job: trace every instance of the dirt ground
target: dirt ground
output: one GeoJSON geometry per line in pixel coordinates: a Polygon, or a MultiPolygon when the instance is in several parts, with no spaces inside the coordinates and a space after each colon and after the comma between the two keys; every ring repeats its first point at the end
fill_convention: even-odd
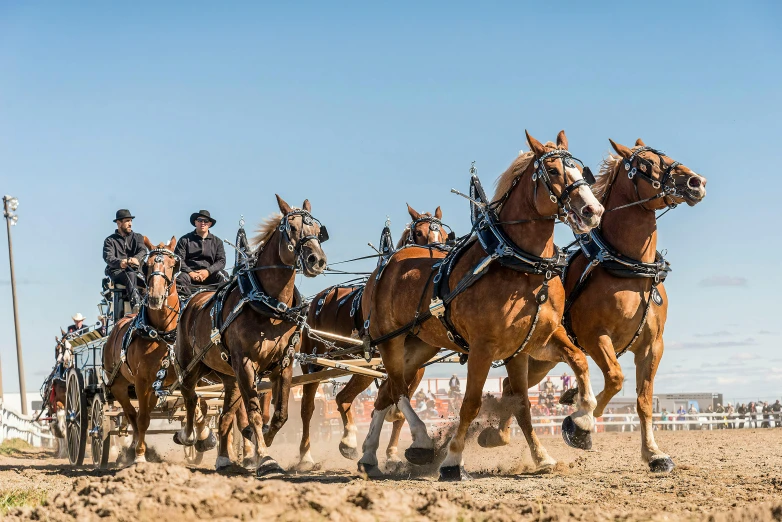
{"type": "MultiPolygon", "coordinates": [[[[559,437],[543,437],[544,444],[560,463],[553,473],[541,475],[530,473],[527,445],[517,438],[506,448],[487,450],[472,444],[465,453],[465,465],[475,480],[458,484],[437,482],[436,467],[427,470],[413,469],[387,479],[368,482],[356,476],[355,463],[342,458],[336,450],[337,440],[314,444],[313,454],[323,470],[306,474],[289,473],[283,480],[260,481],[251,476],[223,476],[211,470],[216,453],[208,452],[200,468],[184,466],[180,449],[169,445],[165,436],[152,437],[151,443],[166,462],[106,470],[75,469],[40,452],[0,457],[0,495],[12,491],[31,491],[45,497],[43,504],[8,508],[4,516],[7,520],[224,520],[231,519],[256,520],[573,520],[782,520],[782,428],[693,432],[656,432],[659,445],[671,454],[678,467],[670,475],[652,475],[641,461],[639,433],[611,433],[595,435],[593,451],[583,452],[566,447],[559,437]]],[[[274,442],[273,454],[285,468],[295,463],[296,446],[274,442]]]]}

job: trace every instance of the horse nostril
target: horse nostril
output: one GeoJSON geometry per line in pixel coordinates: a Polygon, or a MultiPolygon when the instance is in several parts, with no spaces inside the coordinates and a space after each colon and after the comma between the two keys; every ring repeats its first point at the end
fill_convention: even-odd
{"type": "Polygon", "coordinates": [[[307,261],[310,266],[315,266],[318,260],[317,256],[313,254],[311,254],[307,257],[307,261]]]}
{"type": "Polygon", "coordinates": [[[703,184],[700,178],[698,177],[692,177],[688,179],[688,186],[692,188],[698,188],[703,184]]]}
{"type": "Polygon", "coordinates": [[[326,261],[322,258],[321,257],[318,261],[318,267],[320,268],[324,268],[326,263],[326,261]]]}
{"type": "Polygon", "coordinates": [[[595,212],[594,206],[588,205],[584,207],[583,207],[581,213],[582,211],[582,216],[588,218],[593,216],[595,212]]]}

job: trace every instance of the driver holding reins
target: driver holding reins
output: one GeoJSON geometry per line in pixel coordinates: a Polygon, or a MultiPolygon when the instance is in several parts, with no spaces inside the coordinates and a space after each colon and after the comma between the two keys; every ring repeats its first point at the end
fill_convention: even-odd
{"type": "Polygon", "coordinates": [[[147,250],[144,244],[144,236],[131,230],[134,217],[128,209],[120,209],[116,213],[114,221],[117,226],[116,232],[105,239],[103,249],[103,258],[107,265],[105,272],[114,283],[124,285],[126,294],[132,308],[136,312],[141,303],[141,297],[138,289],[139,285],[144,286],[144,280],[140,276],[138,271],[147,250]]]}
{"type": "Polygon", "coordinates": [[[222,240],[210,232],[210,228],[216,224],[216,220],[212,218],[208,210],[200,210],[190,215],[190,222],[196,229],[180,237],[174,253],[181,259],[181,271],[176,280],[178,294],[184,296],[190,296],[201,286],[219,284],[227,280],[228,276],[224,269],[226,265],[226,256],[222,240]]]}

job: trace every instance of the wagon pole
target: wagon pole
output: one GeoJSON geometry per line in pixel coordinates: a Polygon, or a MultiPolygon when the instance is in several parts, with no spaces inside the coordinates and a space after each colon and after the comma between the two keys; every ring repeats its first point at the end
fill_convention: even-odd
{"type": "MultiPolygon", "coordinates": [[[[23,415],[27,415],[27,402],[24,369],[22,354],[20,331],[15,279],[11,232],[11,226],[17,223],[18,217],[14,212],[18,206],[18,200],[14,197],[7,195],[3,197],[4,211],[4,217],[6,218],[8,247],[9,251],[10,274],[12,293],[16,346],[19,378],[21,410],[23,415]]],[[[2,380],[0,375],[0,399],[2,399],[2,380]]]]}

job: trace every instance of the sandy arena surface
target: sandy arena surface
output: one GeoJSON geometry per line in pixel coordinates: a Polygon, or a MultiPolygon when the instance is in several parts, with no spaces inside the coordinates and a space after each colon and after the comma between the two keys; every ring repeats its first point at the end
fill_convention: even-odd
{"type": "MultiPolygon", "coordinates": [[[[436,469],[412,470],[385,480],[366,481],[356,476],[355,463],[342,458],[336,450],[337,440],[315,444],[313,453],[323,470],[302,475],[291,471],[283,480],[260,481],[251,476],[223,476],[209,469],[214,463],[215,451],[207,453],[201,468],[185,467],[179,448],[170,447],[165,436],[151,437],[151,442],[166,462],[100,471],[89,468],[73,469],[65,462],[37,452],[13,457],[0,457],[0,491],[32,489],[47,492],[44,506],[12,508],[4,515],[7,520],[222,520],[231,519],[254,520],[573,520],[782,520],[782,428],[693,432],[656,432],[659,445],[671,454],[678,467],[669,475],[652,475],[639,459],[640,437],[638,433],[612,433],[595,435],[593,452],[582,452],[566,447],[558,437],[542,437],[545,445],[560,462],[553,474],[530,474],[527,446],[517,438],[508,447],[490,450],[472,444],[465,453],[466,467],[475,479],[459,484],[437,482],[436,469]]],[[[274,444],[272,453],[285,468],[294,465],[296,450],[294,444],[274,444]]]]}

